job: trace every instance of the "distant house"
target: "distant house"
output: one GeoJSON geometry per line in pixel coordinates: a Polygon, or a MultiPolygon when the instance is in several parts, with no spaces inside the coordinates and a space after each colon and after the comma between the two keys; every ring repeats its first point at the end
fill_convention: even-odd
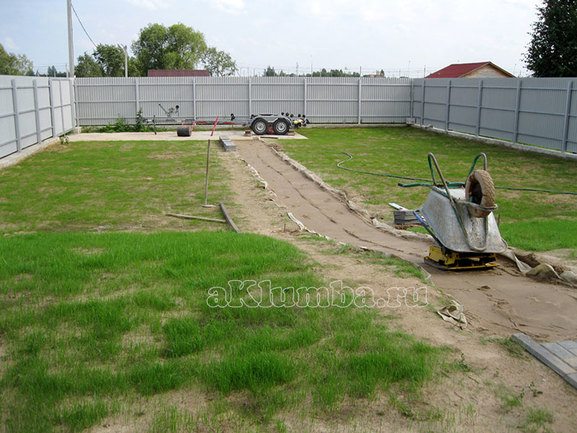
{"type": "Polygon", "coordinates": [[[507,78],[514,77],[514,75],[496,65],[489,61],[484,62],[455,64],[452,64],[429,75],[425,78],[507,78]]]}
{"type": "Polygon", "coordinates": [[[148,72],[148,77],[207,77],[211,76],[208,70],[184,69],[177,70],[161,69],[149,69],[148,72]]]}

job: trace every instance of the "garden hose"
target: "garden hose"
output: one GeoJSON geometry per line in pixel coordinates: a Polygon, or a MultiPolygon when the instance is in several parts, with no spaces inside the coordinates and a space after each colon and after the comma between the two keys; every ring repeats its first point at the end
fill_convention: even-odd
{"type": "MultiPolygon", "coordinates": [[[[422,178],[404,176],[390,173],[378,172],[374,172],[363,170],[354,169],[343,166],[344,163],[349,162],[354,158],[349,152],[340,152],[348,157],[335,165],[341,169],[351,172],[368,175],[392,178],[402,180],[415,181],[412,183],[398,183],[398,186],[405,188],[416,187],[431,187],[435,185],[431,180],[422,178]]],[[[511,191],[531,192],[552,194],[557,195],[568,195],[577,196],[577,192],[556,190],[549,189],[533,188],[512,187],[506,186],[495,186],[496,189],[511,191]]],[[[465,183],[463,182],[447,182],[447,186],[450,188],[455,188],[464,187],[465,183]]]]}

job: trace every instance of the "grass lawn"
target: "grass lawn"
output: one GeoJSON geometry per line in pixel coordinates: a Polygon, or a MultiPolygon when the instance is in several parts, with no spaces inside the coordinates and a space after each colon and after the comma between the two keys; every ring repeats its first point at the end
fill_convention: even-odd
{"type": "MultiPolygon", "coordinates": [[[[196,221],[186,221],[164,216],[166,211],[221,217],[219,209],[207,210],[200,206],[204,201],[204,174],[206,147],[204,142],[182,142],[85,142],[56,145],[12,167],[0,171],[0,231],[7,233],[42,230],[176,230],[194,228],[219,229],[218,225],[196,221]]],[[[209,195],[211,204],[229,200],[230,196],[218,159],[212,157],[209,195]]]]}
{"type": "MultiPolygon", "coordinates": [[[[0,310],[0,424],[9,432],[80,431],[115,417],[138,431],[253,431],[287,430],[277,415],[294,412],[303,417],[333,417],[334,411],[346,404],[383,393],[409,395],[417,394],[422,385],[440,373],[459,369],[442,351],[390,328],[386,316],[365,308],[210,308],[206,301],[210,287],[228,287],[229,280],[270,280],[274,288],[307,287],[310,294],[327,282],[313,272],[310,260],[290,244],[260,236],[227,232],[183,231],[207,228],[202,224],[165,219],[160,215],[168,207],[181,211],[200,211],[202,178],[201,149],[182,143],[124,143],[72,143],[34,156],[17,166],[1,172],[0,310]]],[[[212,184],[211,197],[229,199],[224,174],[212,184]]],[[[249,294],[238,289],[231,292],[231,302],[236,305],[249,294]]]]}
{"type": "MultiPolygon", "coordinates": [[[[454,181],[464,181],[475,155],[483,151],[488,155],[490,172],[497,187],[502,186],[553,189],[577,192],[577,162],[521,152],[500,147],[447,136],[407,127],[395,128],[308,129],[299,131],[310,139],[296,141],[284,140],[283,145],[288,154],[319,174],[330,184],[361,196],[365,204],[392,221],[392,212],[386,203],[395,202],[410,208],[418,207],[423,203],[428,193],[428,188],[401,188],[397,186],[398,180],[384,177],[359,174],[339,169],[336,164],[347,157],[340,152],[351,153],[354,158],[345,167],[374,172],[384,172],[413,177],[431,178],[427,163],[428,151],[435,154],[447,178],[454,181]]],[[[566,248],[577,251],[577,196],[497,190],[497,198],[502,235],[511,245],[528,250],[542,251],[566,248]]]]}

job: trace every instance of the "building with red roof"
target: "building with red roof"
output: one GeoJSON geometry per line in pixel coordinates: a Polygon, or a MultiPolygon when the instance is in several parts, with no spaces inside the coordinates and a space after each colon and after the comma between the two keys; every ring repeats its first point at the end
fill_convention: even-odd
{"type": "Polygon", "coordinates": [[[425,78],[510,78],[515,76],[497,65],[489,61],[484,62],[470,63],[452,64],[429,75],[425,78]]]}

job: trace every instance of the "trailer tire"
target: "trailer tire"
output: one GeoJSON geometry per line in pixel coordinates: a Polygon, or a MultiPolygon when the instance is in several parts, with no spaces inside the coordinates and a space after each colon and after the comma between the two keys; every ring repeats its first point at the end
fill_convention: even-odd
{"type": "Polygon", "coordinates": [[[268,124],[264,119],[260,118],[256,118],[252,123],[251,126],[251,130],[257,135],[264,135],[266,132],[268,128],[268,124]]]}
{"type": "Polygon", "coordinates": [[[177,128],[177,136],[182,137],[190,137],[191,135],[191,127],[189,126],[181,126],[177,128]]]}
{"type": "MultiPolygon", "coordinates": [[[[494,184],[491,176],[489,172],[485,170],[475,170],[470,175],[467,180],[465,187],[465,196],[466,200],[473,203],[481,206],[485,208],[494,208],[496,203],[495,200],[496,193],[494,184]]],[[[486,218],[491,212],[491,210],[474,209],[470,208],[471,216],[479,218],[486,218]]]]}
{"type": "Polygon", "coordinates": [[[284,120],[282,119],[277,119],[273,124],[273,131],[274,131],[276,135],[286,135],[288,132],[290,128],[289,124],[284,120]]]}

